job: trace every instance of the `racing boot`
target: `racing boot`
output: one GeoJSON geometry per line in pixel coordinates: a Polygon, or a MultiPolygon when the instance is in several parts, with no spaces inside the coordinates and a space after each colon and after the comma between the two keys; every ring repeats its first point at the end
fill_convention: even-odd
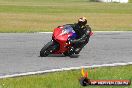
{"type": "Polygon", "coordinates": [[[77,54],[79,54],[82,49],[83,48],[76,48],[75,50],[74,48],[74,53],[77,54]]]}

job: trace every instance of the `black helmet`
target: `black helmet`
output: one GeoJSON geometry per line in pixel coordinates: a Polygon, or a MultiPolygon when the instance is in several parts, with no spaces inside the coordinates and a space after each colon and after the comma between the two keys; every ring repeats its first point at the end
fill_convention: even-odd
{"type": "Polygon", "coordinates": [[[82,17],[78,19],[78,24],[82,26],[85,26],[87,23],[87,19],[84,17],[82,17]]]}

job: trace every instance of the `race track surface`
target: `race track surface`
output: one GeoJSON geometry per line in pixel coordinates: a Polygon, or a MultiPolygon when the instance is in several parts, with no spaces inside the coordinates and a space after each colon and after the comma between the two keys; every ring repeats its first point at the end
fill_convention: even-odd
{"type": "Polygon", "coordinates": [[[63,68],[81,66],[85,66],[105,64],[120,63],[132,62],[132,32],[106,32],[104,33],[94,33],[94,34],[91,38],[89,44],[85,46],[81,53],[79,57],[75,57],[77,56],[71,58],[69,57],[65,57],[62,55],[51,55],[48,57],[39,57],[39,53],[41,49],[51,38],[51,34],[41,33],[0,33],[0,76],[16,74],[28,72],[42,71],[46,70],[63,68]]]}

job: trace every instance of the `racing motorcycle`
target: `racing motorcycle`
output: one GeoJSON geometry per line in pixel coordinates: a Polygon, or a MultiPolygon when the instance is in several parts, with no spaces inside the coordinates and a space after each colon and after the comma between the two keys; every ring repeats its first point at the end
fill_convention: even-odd
{"type": "Polygon", "coordinates": [[[65,25],[63,26],[62,26],[55,28],[53,33],[52,36],[52,40],[49,42],[41,49],[40,54],[41,57],[45,57],[51,54],[64,54],[66,56],[71,56],[73,53],[74,55],[74,53],[70,51],[70,50],[72,46],[72,44],[67,40],[72,39],[76,39],[77,37],[77,35],[73,29],[70,25],[65,25]]]}

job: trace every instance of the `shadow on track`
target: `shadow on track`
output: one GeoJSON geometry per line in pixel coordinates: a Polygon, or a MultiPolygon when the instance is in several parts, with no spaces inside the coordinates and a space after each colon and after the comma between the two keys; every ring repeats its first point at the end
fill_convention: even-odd
{"type": "MultiPolygon", "coordinates": [[[[62,54],[52,54],[46,57],[68,57],[73,58],[77,58],[81,55],[76,55],[78,54],[70,56],[66,56],[62,54]]],[[[42,56],[37,56],[40,57],[42,56]]]]}

